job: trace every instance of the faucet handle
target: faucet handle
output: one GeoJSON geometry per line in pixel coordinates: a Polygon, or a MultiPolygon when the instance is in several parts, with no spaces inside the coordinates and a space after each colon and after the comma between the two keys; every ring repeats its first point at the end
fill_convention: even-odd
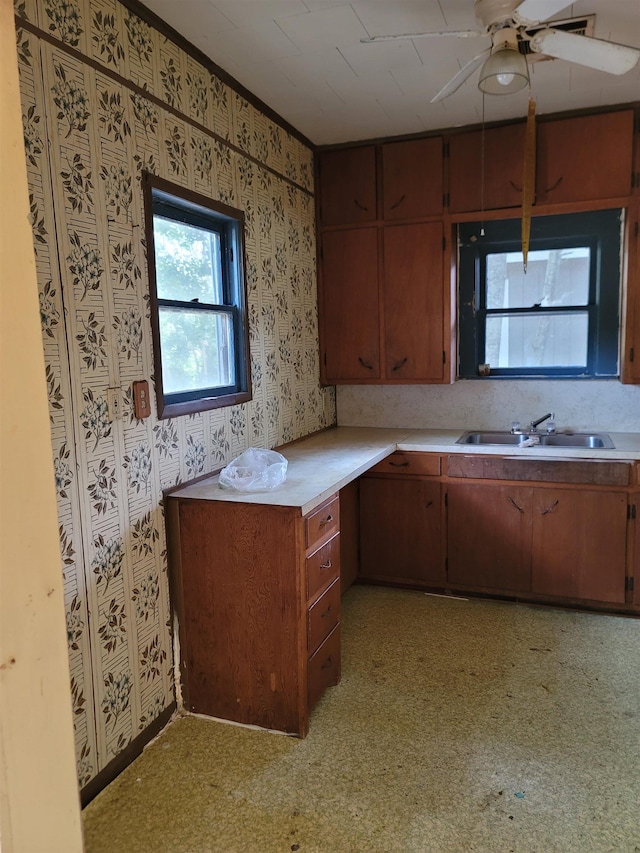
{"type": "Polygon", "coordinates": [[[551,413],[546,425],[546,430],[548,434],[552,434],[556,432],[555,413],[551,413]]]}
{"type": "Polygon", "coordinates": [[[521,431],[521,425],[520,421],[512,421],[511,424],[511,433],[516,433],[521,431]]]}

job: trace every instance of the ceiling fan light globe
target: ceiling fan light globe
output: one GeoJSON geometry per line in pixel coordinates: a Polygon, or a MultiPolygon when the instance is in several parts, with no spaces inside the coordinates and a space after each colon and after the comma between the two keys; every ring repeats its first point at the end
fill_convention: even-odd
{"type": "Polygon", "coordinates": [[[520,54],[518,50],[510,47],[503,47],[490,55],[481,68],[478,85],[479,89],[486,94],[499,95],[513,94],[525,88],[529,82],[528,68],[525,56],[520,54]]]}

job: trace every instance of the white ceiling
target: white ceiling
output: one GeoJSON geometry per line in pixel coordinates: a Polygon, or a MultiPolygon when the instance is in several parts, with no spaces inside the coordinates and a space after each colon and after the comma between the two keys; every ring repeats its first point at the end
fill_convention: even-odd
{"type": "MultiPolygon", "coordinates": [[[[146,6],[317,145],[408,134],[481,122],[484,101],[477,87],[477,71],[457,92],[442,102],[430,104],[431,97],[470,59],[490,44],[488,37],[420,39],[361,44],[360,39],[375,35],[453,29],[477,29],[472,0],[244,0],[143,0],[146,6]]],[[[640,65],[620,78],[561,60],[531,63],[531,83],[539,114],[637,101],[640,97],[640,65]]],[[[640,0],[580,0],[564,8],[557,19],[596,13],[594,36],[640,48],[640,0]]],[[[486,122],[525,116],[528,94],[526,90],[510,96],[486,96],[484,108],[486,122]]]]}

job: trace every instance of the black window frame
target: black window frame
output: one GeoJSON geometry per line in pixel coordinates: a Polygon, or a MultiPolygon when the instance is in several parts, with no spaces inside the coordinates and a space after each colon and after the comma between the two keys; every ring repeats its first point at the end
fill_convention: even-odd
{"type": "Polygon", "coordinates": [[[458,245],[459,249],[458,280],[459,305],[458,320],[458,376],[462,379],[521,378],[562,378],[609,379],[619,377],[619,358],[621,283],[622,277],[621,253],[623,237],[624,210],[619,208],[543,216],[534,216],[531,221],[531,234],[529,251],[587,246],[590,250],[589,296],[587,305],[490,309],[486,308],[486,257],[495,252],[521,252],[521,221],[517,219],[462,223],[458,225],[458,245]],[[554,314],[586,312],[588,317],[587,368],[566,366],[497,368],[493,367],[488,375],[479,375],[479,365],[486,363],[485,352],[486,320],[487,316],[514,315],[542,316],[554,314]]]}
{"type": "Polygon", "coordinates": [[[154,374],[158,419],[164,419],[247,402],[252,399],[248,321],[247,314],[247,290],[245,273],[244,212],[146,172],[142,176],[145,211],[151,325],[155,369],[154,374]],[[213,314],[225,314],[231,317],[233,329],[235,378],[235,385],[169,393],[164,391],[162,373],[162,356],[159,315],[162,308],[187,308],[191,311],[200,310],[213,314]],[[219,304],[164,299],[158,297],[155,256],[154,215],[208,230],[220,235],[223,302],[219,304]]]}

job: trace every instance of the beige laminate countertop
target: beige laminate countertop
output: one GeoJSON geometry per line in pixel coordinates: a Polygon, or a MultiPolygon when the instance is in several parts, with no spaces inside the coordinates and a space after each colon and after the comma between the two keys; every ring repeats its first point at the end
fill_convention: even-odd
{"type": "Polygon", "coordinates": [[[611,450],[574,448],[540,447],[479,446],[459,445],[455,443],[465,430],[437,430],[383,429],[363,427],[338,427],[315,435],[283,448],[282,452],[288,461],[287,479],[282,485],[265,492],[242,493],[220,488],[216,475],[173,492],[170,497],[299,507],[303,515],[311,511],[323,501],[396,450],[450,453],[477,454],[551,459],[640,460],[640,433],[609,433],[615,446],[611,450]]]}

